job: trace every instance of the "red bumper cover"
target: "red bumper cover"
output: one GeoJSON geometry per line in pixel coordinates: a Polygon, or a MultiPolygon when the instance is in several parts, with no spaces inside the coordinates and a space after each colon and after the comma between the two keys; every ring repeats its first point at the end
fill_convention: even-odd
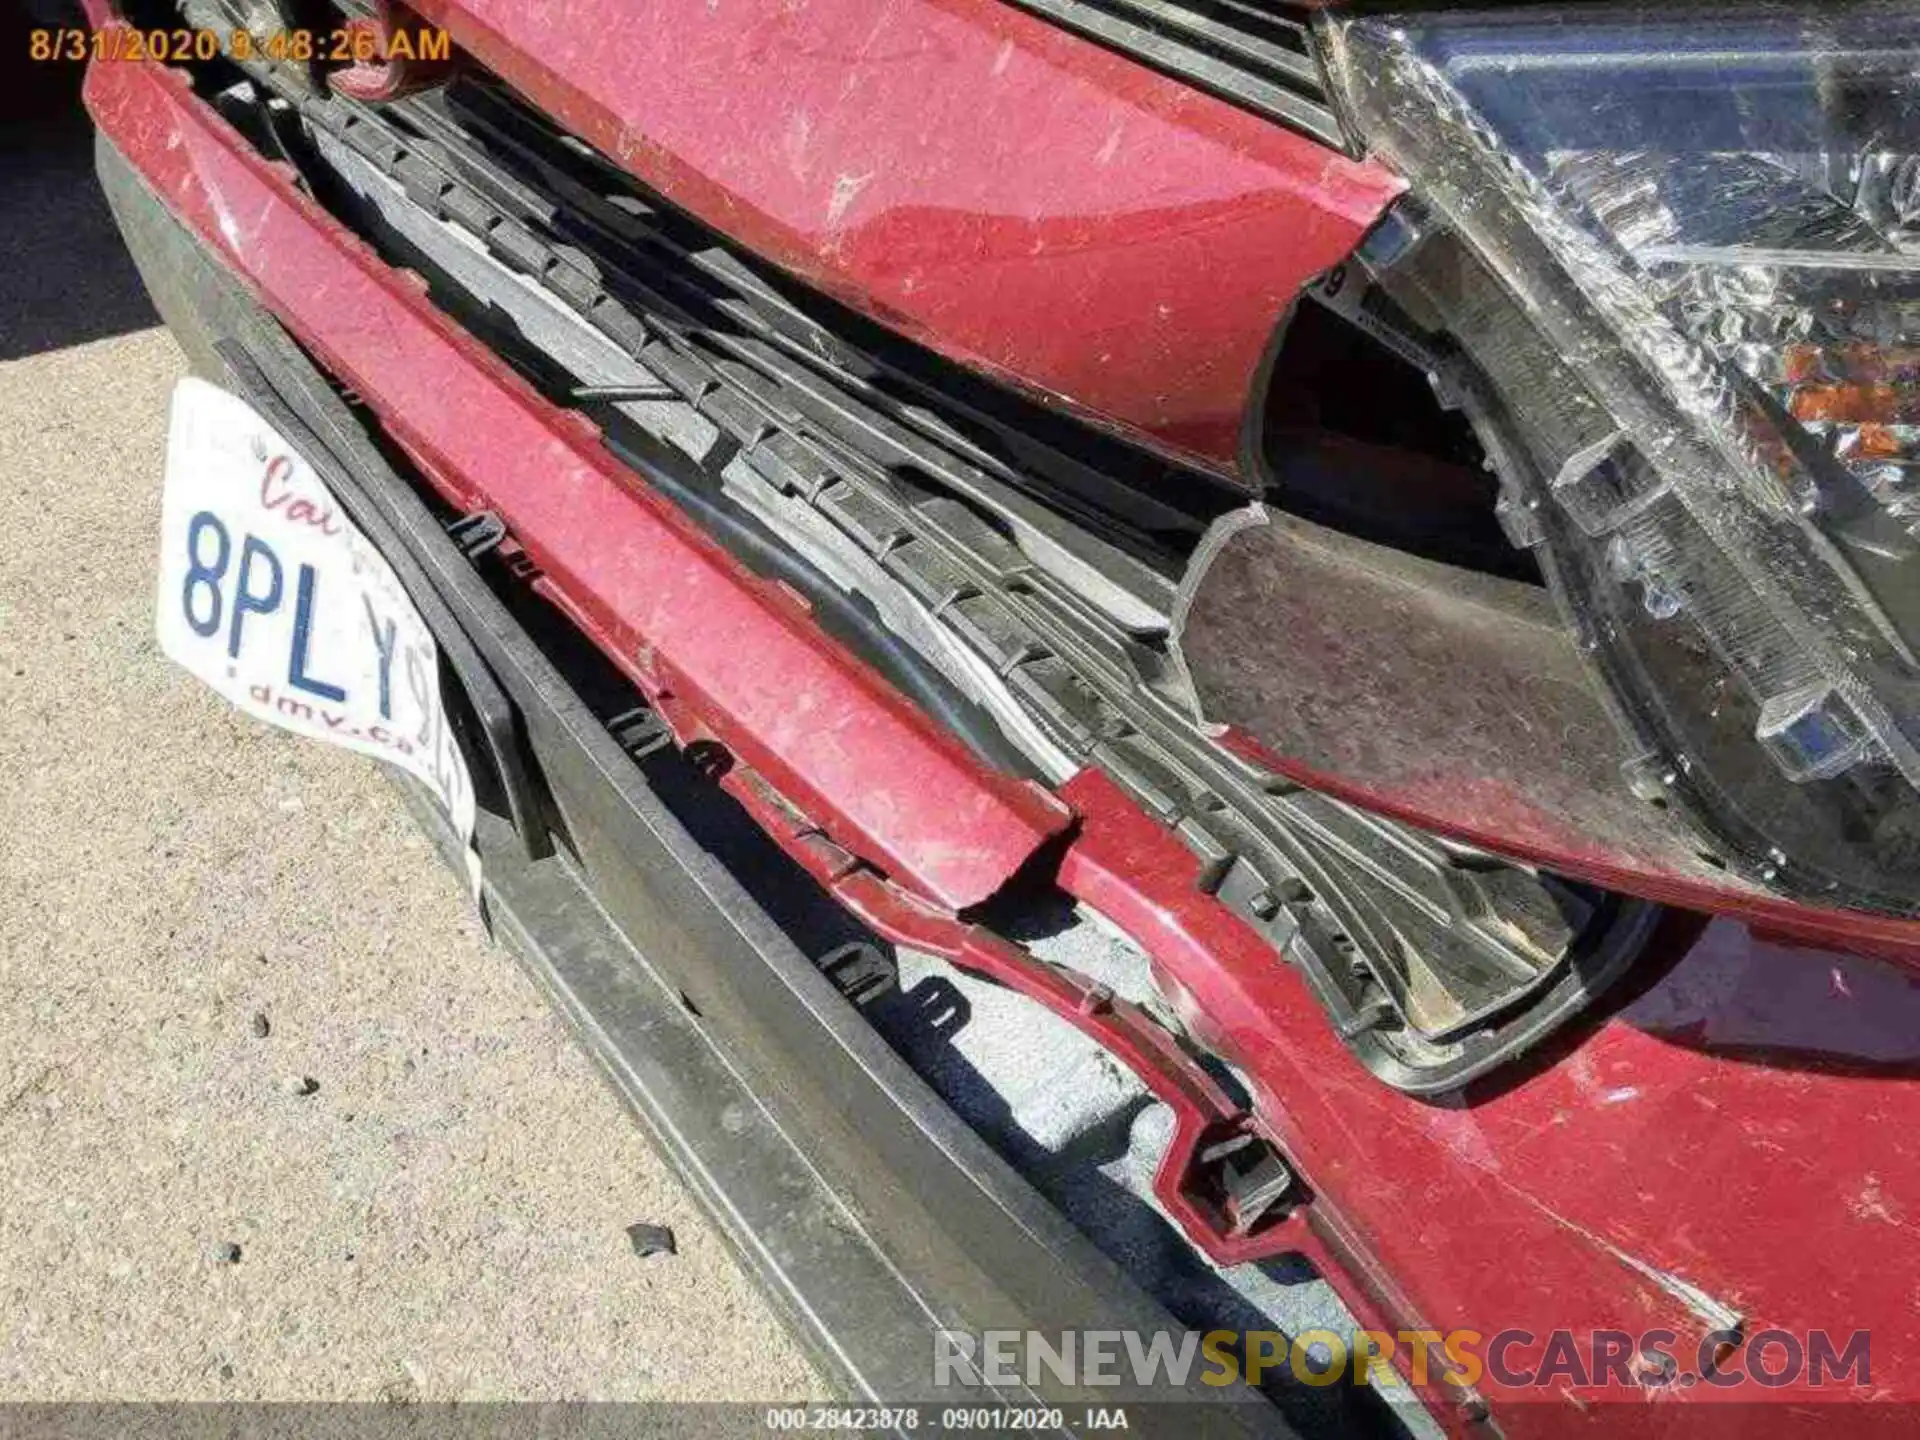
{"type": "MultiPolygon", "coordinates": [[[[544,401],[432,307],[414,278],[390,269],[258,156],[174,74],[147,64],[95,65],[86,92],[95,119],[159,195],[370,408],[454,506],[496,510],[542,575],[540,585],[660,707],[683,740],[714,739],[741,762],[729,781],[793,852],[882,930],[1040,986],[1016,954],[957,918],[1073,825],[1059,882],[1135,936],[1198,1031],[1252,1078],[1258,1127],[1278,1144],[1315,1195],[1298,1224],[1237,1247],[1175,1173],[1163,1178],[1162,1199],[1224,1261],[1299,1247],[1332,1268],[1363,1314],[1394,1329],[1531,1333],[1506,1358],[1533,1367],[1553,1332],[1568,1329],[1587,1355],[1592,1331],[1670,1332],[1680,1371],[1692,1371],[1700,1339],[1737,1313],[1747,1331],[1872,1331],[1872,1381],[1883,1399],[1920,1400],[1901,1363],[1920,1343],[1920,1266],[1906,1240],[1920,1195],[1920,999],[1909,972],[1851,956],[1793,953],[1720,921],[1654,986],[1527,1077],[1473,1102],[1435,1107],[1384,1089],[1340,1045],[1305,986],[1246,928],[1196,887],[1193,856],[1098,774],[1084,774],[1053,795],[994,776],[815,627],[801,602],[747,573],[603,449],[592,426],[544,401]]],[[[1619,1388],[1510,1385],[1484,1372],[1477,1386],[1507,1433],[1557,1433],[1619,1388]]],[[[1133,1017],[1072,988],[1043,996],[1147,1070],[1158,1064],[1133,1017]]],[[[1650,1402],[1857,1399],[1859,1390],[1729,1390],[1676,1383],[1636,1392],[1650,1402]]],[[[1697,1434],[1704,1407],[1658,1403],[1596,1410],[1609,1427],[1697,1434]]],[[[1225,1100],[1164,1070],[1159,1088],[1190,1130],[1223,1121],[1225,1100]]],[[[609,149],[633,157],[647,147],[630,128],[609,149]]],[[[1174,109],[1155,123],[1218,128],[1174,109]]],[[[914,44],[898,11],[887,43],[914,44]]],[[[505,38],[488,58],[513,74],[505,38]]]]}

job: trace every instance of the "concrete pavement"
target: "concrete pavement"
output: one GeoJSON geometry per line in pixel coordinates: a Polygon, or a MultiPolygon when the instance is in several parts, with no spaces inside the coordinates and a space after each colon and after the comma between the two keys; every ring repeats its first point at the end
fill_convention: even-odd
{"type": "Polygon", "coordinates": [[[92,185],[84,136],[64,132],[0,151],[0,202],[12,249],[0,271],[0,1398],[804,1398],[820,1387],[755,1290],[506,954],[488,948],[460,893],[370,762],[281,734],[232,713],[158,655],[151,615],[165,405],[182,357],[147,309],[92,185]],[[673,1227],[679,1255],[636,1258],[623,1229],[641,1220],[673,1227]]]}

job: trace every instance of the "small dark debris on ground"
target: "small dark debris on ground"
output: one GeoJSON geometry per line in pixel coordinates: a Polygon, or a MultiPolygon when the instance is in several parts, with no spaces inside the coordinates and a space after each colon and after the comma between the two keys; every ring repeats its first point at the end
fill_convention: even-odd
{"type": "Polygon", "coordinates": [[[645,1223],[637,1223],[627,1227],[626,1232],[635,1254],[643,1258],[659,1254],[677,1254],[675,1235],[669,1227],[645,1223]]]}

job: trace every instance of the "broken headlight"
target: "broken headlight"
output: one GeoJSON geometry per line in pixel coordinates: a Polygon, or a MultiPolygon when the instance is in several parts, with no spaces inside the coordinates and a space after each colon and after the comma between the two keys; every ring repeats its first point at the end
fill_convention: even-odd
{"type": "Polygon", "coordinates": [[[1351,124],[1372,151],[1405,173],[1430,225],[1374,251],[1378,277],[1417,320],[1458,343],[1500,424],[1494,456],[1516,479],[1509,532],[1536,546],[1646,754],[1636,784],[1649,799],[1678,798],[1738,867],[1797,896],[1908,912],[1920,909],[1920,129],[1920,18],[1914,7],[1803,2],[1796,5],[1524,8],[1332,18],[1320,29],[1329,69],[1351,124]]]}

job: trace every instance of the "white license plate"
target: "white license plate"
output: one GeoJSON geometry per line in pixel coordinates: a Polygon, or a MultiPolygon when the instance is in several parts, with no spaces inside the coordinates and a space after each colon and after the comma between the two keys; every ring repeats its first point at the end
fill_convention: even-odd
{"type": "Polygon", "coordinates": [[[186,378],[174,390],[165,473],[156,624],[162,651],[240,710],[282,728],[399,765],[432,790],[467,846],[469,879],[478,891],[478,863],[471,846],[476,808],[471,775],[446,714],[434,637],[387,562],[350,520],[308,463],[243,400],[198,378],[186,378]]]}

